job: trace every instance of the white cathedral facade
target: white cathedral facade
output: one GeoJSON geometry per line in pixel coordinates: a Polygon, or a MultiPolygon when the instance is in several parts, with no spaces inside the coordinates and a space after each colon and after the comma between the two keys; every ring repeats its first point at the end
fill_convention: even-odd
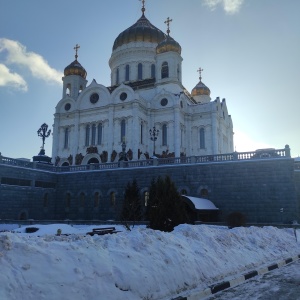
{"type": "Polygon", "coordinates": [[[229,153],[233,153],[233,127],[231,117],[228,113],[225,100],[218,99],[211,101],[209,88],[202,83],[200,74],[200,80],[191,93],[186,90],[182,83],[182,67],[181,46],[170,35],[169,24],[171,20],[167,20],[168,29],[166,34],[151,24],[145,15],[145,10],[143,6],[141,17],[136,23],[121,33],[115,40],[109,62],[111,73],[111,86],[107,87],[93,80],[89,85],[86,79],[87,72],[78,61],[77,45],[75,59],[64,71],[62,99],[57,104],[54,117],[52,158],[54,163],[59,166],[95,163],[114,162],[120,159],[122,151],[122,146],[126,145],[126,159],[131,160],[138,160],[147,159],[155,154],[158,158],[167,157],[196,156],[229,153]]]}

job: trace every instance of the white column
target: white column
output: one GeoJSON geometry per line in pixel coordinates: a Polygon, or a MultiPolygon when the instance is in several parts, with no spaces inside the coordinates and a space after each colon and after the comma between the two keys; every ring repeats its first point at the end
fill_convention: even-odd
{"type": "Polygon", "coordinates": [[[175,157],[179,157],[180,155],[181,134],[180,125],[180,110],[178,104],[174,109],[174,147],[175,157]]]}

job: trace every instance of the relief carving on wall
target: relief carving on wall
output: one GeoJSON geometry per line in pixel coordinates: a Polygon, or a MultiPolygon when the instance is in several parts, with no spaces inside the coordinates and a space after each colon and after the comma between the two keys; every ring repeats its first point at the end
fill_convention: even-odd
{"type": "Polygon", "coordinates": [[[107,151],[103,151],[100,155],[100,158],[102,163],[106,163],[108,159],[108,152],[107,151]]]}
{"type": "Polygon", "coordinates": [[[87,154],[99,153],[98,152],[98,148],[95,146],[91,146],[86,149],[87,154]]]}
{"type": "Polygon", "coordinates": [[[81,164],[84,157],[81,153],[77,154],[76,155],[75,160],[75,164],[78,165],[80,165],[81,164]]]}

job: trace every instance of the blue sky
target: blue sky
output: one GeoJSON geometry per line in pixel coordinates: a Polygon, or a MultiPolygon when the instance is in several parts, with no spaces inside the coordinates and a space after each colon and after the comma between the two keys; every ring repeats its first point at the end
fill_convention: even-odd
{"type": "MultiPolygon", "coordinates": [[[[172,18],[171,35],[182,46],[183,68],[183,84],[190,91],[198,82],[197,68],[203,68],[202,81],[210,88],[213,101],[216,97],[225,98],[233,121],[235,136],[234,140],[236,151],[252,151],[259,148],[269,147],[281,149],[288,143],[291,148],[293,157],[300,155],[299,117],[300,113],[299,81],[300,77],[300,0],[146,0],[146,17],[157,27],[165,31],[166,27],[164,23],[167,17],[172,18]]],[[[17,158],[23,157],[30,158],[38,153],[43,141],[37,136],[37,131],[44,122],[52,128],[55,107],[62,95],[62,77],[64,68],[74,60],[74,47],[78,42],[80,46],[78,60],[86,69],[89,83],[94,79],[99,83],[110,86],[110,70],[108,65],[113,43],[118,34],[133,24],[141,15],[141,2],[137,0],[91,0],[87,1],[71,0],[54,0],[50,1],[32,0],[0,0],[0,152],[5,156],[17,158]]],[[[46,153],[51,157],[52,138],[47,138],[46,143],[46,153]]]]}

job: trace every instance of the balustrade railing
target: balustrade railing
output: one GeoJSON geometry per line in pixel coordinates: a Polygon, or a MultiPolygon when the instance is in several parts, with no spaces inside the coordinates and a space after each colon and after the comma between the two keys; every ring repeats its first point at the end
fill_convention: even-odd
{"type": "MultiPolygon", "coordinates": [[[[237,152],[225,154],[209,155],[201,156],[181,157],[159,158],[155,158],[146,160],[130,161],[123,161],[108,163],[82,165],[60,166],[56,166],[49,164],[35,162],[31,162],[26,160],[9,158],[0,155],[0,164],[28,168],[38,169],[51,172],[77,172],[93,170],[115,169],[120,168],[134,168],[154,166],[175,165],[180,164],[211,163],[249,160],[253,159],[270,159],[288,157],[290,158],[290,149],[287,144],[284,149],[261,149],[251,152],[237,152]]],[[[296,170],[300,169],[300,163],[295,161],[295,168],[296,170]]]]}

